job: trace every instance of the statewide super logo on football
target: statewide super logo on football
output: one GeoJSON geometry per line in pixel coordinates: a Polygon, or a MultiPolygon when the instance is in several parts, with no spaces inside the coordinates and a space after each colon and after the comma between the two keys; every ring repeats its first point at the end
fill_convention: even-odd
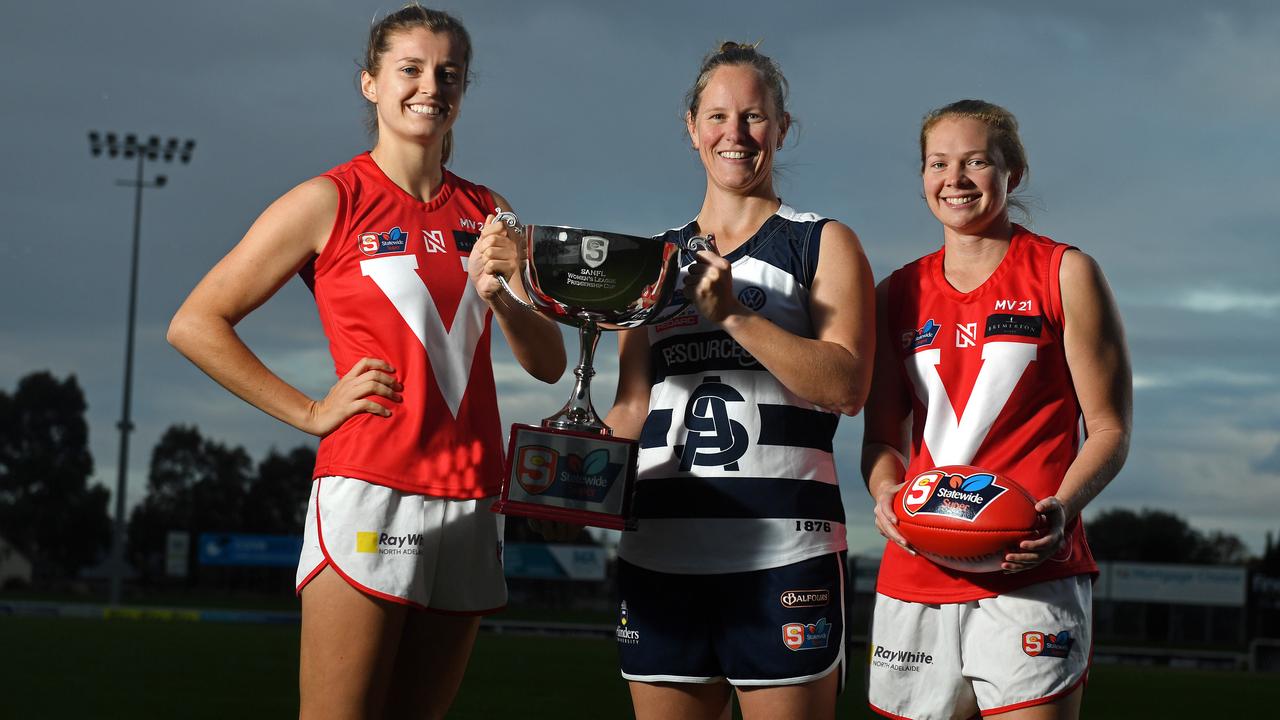
{"type": "Polygon", "coordinates": [[[997,483],[992,473],[954,474],[934,470],[922,473],[913,479],[902,496],[902,507],[910,515],[925,514],[942,515],[972,522],[988,507],[995,498],[1005,492],[1007,488],[997,483]]]}

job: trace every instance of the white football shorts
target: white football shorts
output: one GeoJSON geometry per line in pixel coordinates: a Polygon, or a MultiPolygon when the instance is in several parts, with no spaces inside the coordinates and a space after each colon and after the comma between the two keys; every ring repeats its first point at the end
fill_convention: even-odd
{"type": "Polygon", "coordinates": [[[915,720],[956,720],[1000,713],[1051,702],[1070,693],[1086,679],[1092,652],[1091,620],[1092,588],[1090,575],[1081,575],[1030,585],[1010,594],[961,603],[932,604],[907,602],[877,594],[869,646],[868,698],[872,709],[888,717],[915,720]]]}
{"type": "Polygon", "coordinates": [[[298,592],[325,567],[331,567],[352,586],[372,596],[436,612],[483,616],[500,610],[506,606],[507,593],[501,560],[503,517],[489,510],[494,498],[454,500],[404,492],[352,478],[331,476],[315,479],[308,508],[302,550],[296,578],[298,592]]]}

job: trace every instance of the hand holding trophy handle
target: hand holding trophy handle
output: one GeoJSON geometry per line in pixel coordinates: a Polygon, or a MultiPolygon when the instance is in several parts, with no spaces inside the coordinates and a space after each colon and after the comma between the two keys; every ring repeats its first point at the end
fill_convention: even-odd
{"type": "MultiPolygon", "coordinates": [[[[495,221],[505,222],[518,236],[526,236],[525,229],[519,222],[516,214],[511,211],[504,211],[499,208],[495,208],[495,221]]],[[[535,312],[539,309],[534,305],[522,299],[512,290],[507,279],[497,272],[495,276],[508,297],[524,308],[535,312]]],[[[522,265],[522,272],[527,274],[528,266],[527,259],[522,265]]],[[[526,281],[525,288],[530,287],[526,281]]]]}
{"type": "Polygon", "coordinates": [[[713,233],[708,233],[704,235],[695,236],[689,239],[686,244],[686,249],[692,253],[700,251],[708,251],[717,252],[713,233]]]}
{"type": "MultiPolygon", "coordinates": [[[[572,323],[579,327],[580,343],[580,360],[574,371],[576,381],[569,401],[555,414],[542,420],[543,427],[612,435],[612,431],[601,419],[592,406],[590,396],[590,381],[595,373],[593,366],[594,353],[601,333],[595,322],[588,319],[572,323]]],[[[527,228],[519,223],[518,217],[514,212],[495,209],[496,214],[494,220],[507,224],[517,235],[529,240],[527,228]]],[[[520,298],[501,274],[495,274],[497,279],[510,299],[529,310],[539,312],[539,307],[520,298]]],[[[525,288],[535,287],[529,276],[531,263],[526,259],[521,268],[525,288]]]]}

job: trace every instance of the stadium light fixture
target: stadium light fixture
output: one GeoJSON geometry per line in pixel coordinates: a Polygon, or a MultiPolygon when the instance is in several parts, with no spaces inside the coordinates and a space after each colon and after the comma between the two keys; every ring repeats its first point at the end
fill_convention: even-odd
{"type": "Polygon", "coordinates": [[[103,153],[112,158],[136,159],[136,177],[131,180],[117,180],[115,185],[135,188],[134,217],[131,259],[125,357],[122,414],[118,426],[120,433],[120,443],[111,552],[111,566],[110,603],[115,606],[120,603],[124,565],[124,543],[126,480],[128,463],[129,434],[134,428],[131,418],[131,406],[134,345],[142,194],[143,188],[160,188],[167,184],[167,177],[159,174],[151,181],[144,180],[144,165],[146,161],[172,162],[176,158],[184,164],[189,163],[196,140],[171,138],[162,147],[160,137],[152,134],[145,142],[140,141],[138,135],[130,133],[122,137],[114,132],[89,131],[88,135],[90,154],[94,157],[101,157],[103,153]]]}

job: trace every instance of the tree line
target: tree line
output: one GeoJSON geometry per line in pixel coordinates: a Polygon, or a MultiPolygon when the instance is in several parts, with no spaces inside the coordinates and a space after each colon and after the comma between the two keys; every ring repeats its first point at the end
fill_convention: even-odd
{"type": "Polygon", "coordinates": [[[130,512],[126,550],[129,562],[146,582],[163,578],[167,538],[169,531],[187,531],[191,540],[190,557],[193,577],[200,572],[194,560],[197,540],[202,533],[241,533],[302,535],[316,452],[305,445],[284,453],[272,449],[256,466],[242,447],[231,447],[203,437],[195,426],[174,425],[165,431],[152,452],[146,497],[130,512]]]}
{"type": "MultiPolygon", "coordinates": [[[[110,490],[90,481],[94,472],[85,413],[87,404],[75,375],[60,380],[47,372],[34,372],[20,379],[12,394],[0,389],[0,535],[31,561],[36,582],[69,579],[109,556],[111,539],[110,490]]],[[[145,582],[163,576],[168,531],[190,532],[192,559],[200,532],[226,532],[301,535],[315,454],[305,445],[283,452],[273,449],[256,464],[241,446],[232,447],[202,436],[196,426],[170,425],[152,449],[145,497],[128,512],[126,557],[145,582]]]]}
{"type": "MultiPolygon", "coordinates": [[[[95,467],[89,448],[85,397],[74,375],[60,380],[48,372],[34,372],[20,379],[12,394],[0,389],[0,535],[31,560],[38,579],[70,578],[109,555],[111,533],[110,490],[90,482],[95,467]]],[[[245,451],[202,436],[196,426],[170,425],[152,450],[146,496],[129,512],[126,551],[129,562],[145,582],[163,577],[167,533],[174,530],[190,532],[193,561],[196,539],[204,532],[236,532],[297,535],[302,532],[315,457],[312,448],[303,445],[283,453],[273,449],[256,464],[245,451]]],[[[1203,533],[1175,514],[1157,509],[1112,509],[1101,512],[1085,525],[1096,558],[1117,561],[1253,565],[1269,575],[1280,575],[1280,545],[1269,533],[1263,555],[1254,559],[1238,536],[1220,531],[1203,533]]],[[[507,523],[518,531],[525,523],[507,523]]]]}

